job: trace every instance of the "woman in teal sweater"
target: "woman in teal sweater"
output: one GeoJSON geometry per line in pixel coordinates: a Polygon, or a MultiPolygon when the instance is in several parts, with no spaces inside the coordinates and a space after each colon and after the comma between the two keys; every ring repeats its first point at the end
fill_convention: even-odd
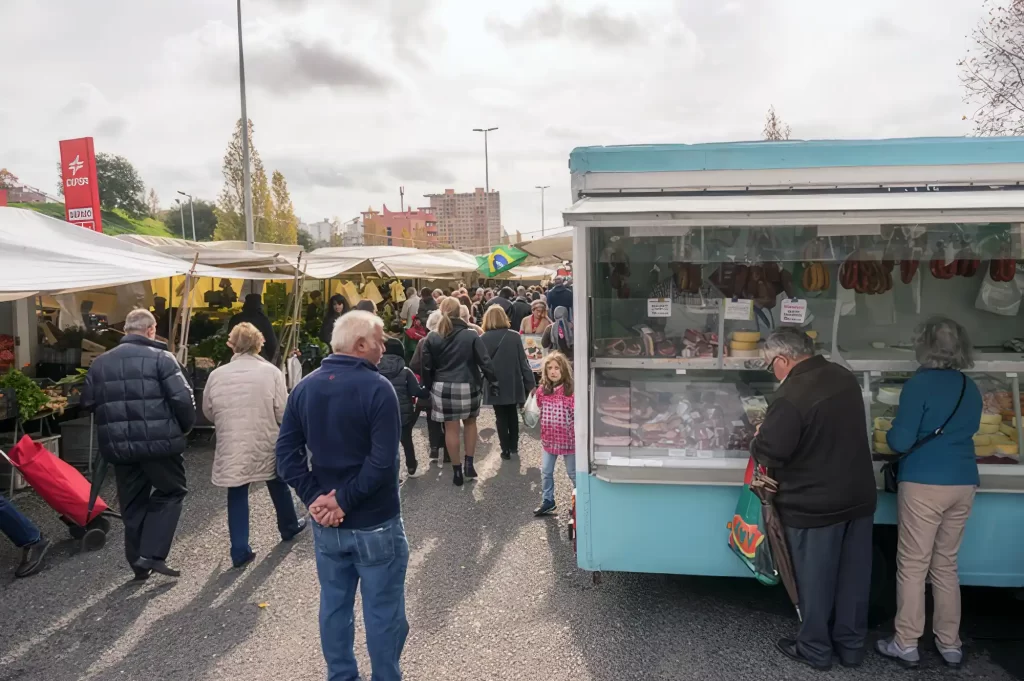
{"type": "Polygon", "coordinates": [[[957,556],[979,479],[972,436],[978,431],[982,410],[982,397],[976,384],[961,371],[973,367],[971,345],[966,330],[953,320],[939,316],[920,326],[916,335],[915,350],[920,369],[902,388],[898,413],[887,436],[888,446],[897,453],[909,453],[899,464],[897,580],[897,610],[894,638],[877,642],[879,653],[914,668],[920,661],[917,644],[925,626],[925,581],[930,575],[934,602],[933,627],[937,648],[948,666],[959,667],[963,659],[959,628],[961,614],[960,591],[957,570],[957,556]],[[915,448],[915,444],[942,428],[942,434],[915,448]]]}

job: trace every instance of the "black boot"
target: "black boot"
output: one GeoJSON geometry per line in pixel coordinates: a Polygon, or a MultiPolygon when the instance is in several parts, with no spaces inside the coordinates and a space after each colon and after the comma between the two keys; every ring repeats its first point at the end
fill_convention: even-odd
{"type": "Polygon", "coordinates": [[[474,465],[474,457],[470,456],[464,456],[464,474],[466,479],[476,479],[478,476],[475,470],[474,465]]]}
{"type": "Polygon", "coordinates": [[[31,576],[39,572],[43,567],[43,560],[50,546],[50,542],[41,536],[37,541],[22,548],[22,558],[15,572],[15,577],[20,578],[31,576]]]}
{"type": "Polygon", "coordinates": [[[453,484],[457,486],[462,486],[464,482],[462,465],[453,465],[453,484]]]}
{"type": "Polygon", "coordinates": [[[150,570],[166,576],[175,578],[180,577],[181,572],[169,567],[164,560],[139,558],[132,566],[137,572],[141,570],[150,570]]]}
{"type": "Polygon", "coordinates": [[[418,467],[417,461],[415,459],[410,462],[407,462],[407,470],[410,477],[415,475],[418,467]]]}

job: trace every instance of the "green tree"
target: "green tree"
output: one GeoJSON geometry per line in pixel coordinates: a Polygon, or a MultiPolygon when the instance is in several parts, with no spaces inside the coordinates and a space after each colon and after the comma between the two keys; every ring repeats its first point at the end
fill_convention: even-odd
{"type": "Polygon", "coordinates": [[[780,141],[790,139],[791,130],[789,126],[783,123],[780,117],[775,112],[774,106],[771,106],[768,111],[764,128],[762,132],[763,139],[769,141],[780,141]]]}
{"type": "MultiPolygon", "coordinates": [[[[243,214],[244,194],[242,147],[242,122],[239,118],[223,161],[224,186],[217,201],[217,224],[215,234],[215,240],[246,240],[245,219],[243,214]]],[[[267,176],[260,157],[253,143],[253,122],[248,120],[247,131],[249,145],[251,170],[253,221],[256,241],[263,241],[268,236],[273,236],[273,205],[267,176]]]]}
{"type": "Polygon", "coordinates": [[[984,4],[987,11],[979,25],[969,35],[974,44],[965,57],[959,61],[960,79],[965,89],[964,102],[979,105],[972,117],[977,135],[1024,135],[1024,0],[999,1],[987,0],[984,4]]]}
{"type": "MultiPolygon", "coordinates": [[[[193,207],[195,216],[195,232],[197,241],[212,241],[218,222],[215,203],[202,200],[196,200],[193,207]]],[[[176,236],[182,235],[182,212],[184,213],[184,232],[188,240],[192,238],[192,228],[191,215],[186,201],[183,212],[176,207],[163,213],[162,220],[170,232],[176,236]]]]}
{"type": "Polygon", "coordinates": [[[16,176],[6,168],[0,168],[0,189],[13,189],[20,185],[18,177],[16,176]]]}
{"type": "Polygon", "coordinates": [[[291,244],[297,244],[299,220],[295,214],[287,183],[283,174],[275,170],[272,175],[271,185],[273,202],[274,243],[291,244]]]}
{"type": "Polygon", "coordinates": [[[157,217],[160,211],[159,198],[154,188],[150,188],[146,196],[146,204],[150,217],[157,217]]]}
{"type": "Polygon", "coordinates": [[[303,247],[306,252],[311,252],[318,246],[314,242],[310,234],[303,230],[297,230],[297,244],[303,247]]]}
{"type": "MultiPolygon", "coordinates": [[[[147,207],[144,199],[145,185],[140,175],[133,165],[123,156],[103,153],[98,153],[96,157],[97,183],[101,207],[108,210],[119,209],[132,217],[144,217],[147,213],[147,207]]],[[[61,195],[64,195],[63,169],[58,161],[57,165],[58,177],[58,187],[61,195]]]]}

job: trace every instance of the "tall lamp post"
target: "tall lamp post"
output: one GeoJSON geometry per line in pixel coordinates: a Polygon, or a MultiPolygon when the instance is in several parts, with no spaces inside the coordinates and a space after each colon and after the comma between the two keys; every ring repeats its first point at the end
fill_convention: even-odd
{"type": "Polygon", "coordinates": [[[183,212],[184,205],[181,200],[176,198],[175,201],[179,206],[180,218],[181,221],[182,239],[186,238],[184,221],[183,212]]]}
{"type": "Polygon", "coordinates": [[[241,101],[242,139],[243,184],[244,202],[243,210],[245,218],[247,250],[254,250],[255,244],[254,226],[252,212],[252,195],[250,161],[250,153],[248,135],[248,121],[247,112],[242,27],[241,0],[237,0],[237,16],[239,67],[239,78],[241,101]]]}
{"type": "Polygon", "coordinates": [[[544,191],[550,187],[546,185],[544,186],[537,186],[535,187],[541,191],[541,237],[543,238],[545,235],[545,204],[544,200],[545,196],[544,191]]]}
{"type": "MultiPolygon", "coordinates": [[[[490,204],[489,177],[488,133],[497,130],[497,126],[488,128],[476,128],[472,131],[483,133],[484,139],[485,165],[485,239],[489,240],[490,214],[489,208],[490,204]]],[[[492,244],[488,244],[485,248],[489,249],[492,244]]],[[[500,232],[498,240],[500,243],[500,232]]]]}
{"type": "MultiPolygon", "coordinates": [[[[189,201],[191,221],[192,235],[192,240],[196,242],[196,237],[194,217],[194,200],[192,195],[182,191],[178,190],[178,194],[188,197],[189,201]]],[[[184,231],[184,224],[183,226],[183,233],[184,231]]]]}

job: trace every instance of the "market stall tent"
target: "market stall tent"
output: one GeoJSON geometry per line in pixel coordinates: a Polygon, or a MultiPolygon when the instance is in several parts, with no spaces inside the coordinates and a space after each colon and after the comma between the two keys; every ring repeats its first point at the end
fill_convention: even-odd
{"type": "MultiPolygon", "coordinates": [[[[62,293],[114,286],[185,274],[190,271],[193,263],[86,229],[30,210],[0,206],[0,300],[15,300],[43,293],[62,293]]],[[[196,267],[196,276],[264,279],[265,275],[200,265],[196,267]]]]}
{"type": "Polygon", "coordinates": [[[548,236],[518,243],[516,247],[541,260],[557,260],[561,261],[572,260],[572,231],[570,230],[548,236]]]}

